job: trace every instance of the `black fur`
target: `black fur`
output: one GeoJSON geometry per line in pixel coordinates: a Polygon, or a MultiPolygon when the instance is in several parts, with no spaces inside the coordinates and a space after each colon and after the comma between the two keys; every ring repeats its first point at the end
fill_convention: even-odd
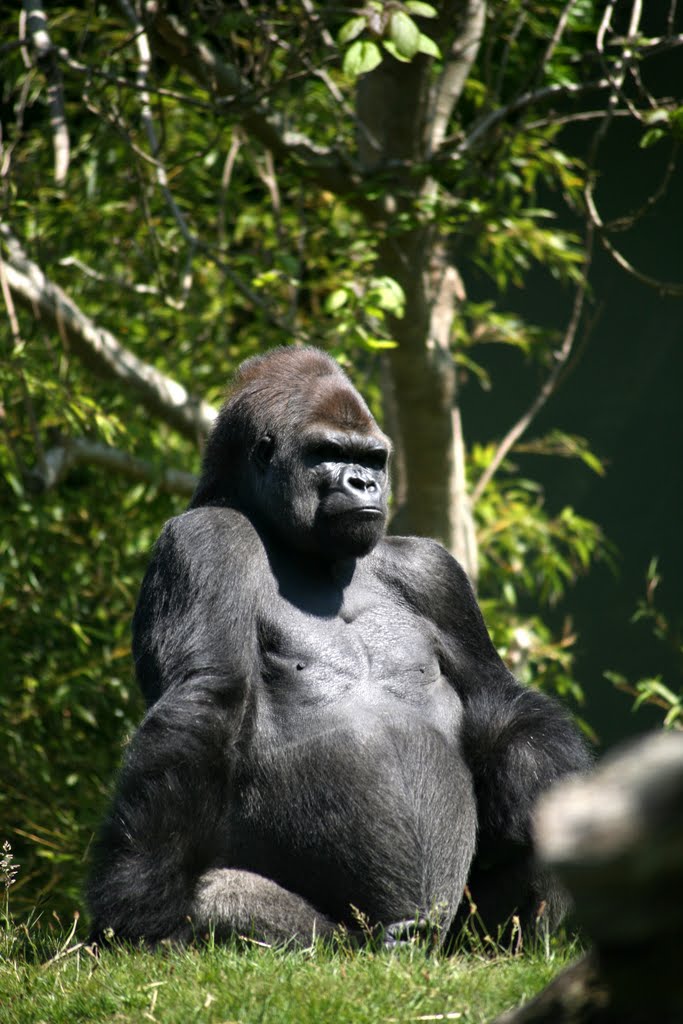
{"type": "Polygon", "coordinates": [[[359,911],[371,928],[384,927],[391,941],[404,921],[437,920],[444,938],[459,924],[466,881],[490,928],[517,913],[531,925],[543,903],[551,920],[561,912],[562,898],[533,865],[529,834],[531,809],[538,794],[560,775],[587,767],[588,757],[574,727],[555,701],[520,686],[505,668],[492,645],[465,573],[438,543],[415,538],[385,538],[389,443],[338,365],[314,349],[280,349],[243,365],[207,445],[202,476],[189,511],[166,524],[145,575],[134,621],[134,653],[139,683],[150,707],[125,757],[113,805],[96,847],[88,894],[95,938],[110,934],[133,941],[187,940],[213,930],[218,938],[247,933],[270,943],[329,935],[339,923],[355,930],[359,911]]]}

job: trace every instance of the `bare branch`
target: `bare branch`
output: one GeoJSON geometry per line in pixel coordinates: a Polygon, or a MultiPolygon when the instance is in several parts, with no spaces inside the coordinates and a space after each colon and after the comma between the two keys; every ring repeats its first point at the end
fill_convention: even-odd
{"type": "MultiPolygon", "coordinates": [[[[525,123],[525,129],[531,131],[548,127],[560,127],[569,124],[594,120],[602,120],[606,114],[603,108],[593,110],[579,111],[575,113],[561,116],[552,112],[546,117],[536,119],[525,123]]],[[[633,117],[632,113],[629,109],[619,108],[612,112],[614,117],[633,117]]]]}
{"type": "Polygon", "coordinates": [[[134,282],[115,275],[109,275],[103,274],[86,264],[77,257],[73,256],[68,256],[59,259],[59,265],[65,267],[75,267],[83,273],[86,277],[120,290],[127,290],[135,294],[144,295],[150,295],[156,297],[166,305],[175,310],[183,310],[185,302],[177,300],[155,285],[134,282]]]}
{"type": "Polygon", "coordinates": [[[174,197],[170,188],[165,167],[159,158],[160,148],[152,115],[150,94],[147,89],[148,75],[152,59],[148,38],[136,16],[135,12],[128,0],[119,0],[119,4],[134,28],[139,61],[136,79],[140,91],[141,103],[141,117],[152,155],[155,159],[155,176],[164,198],[179,229],[188,246],[187,264],[181,280],[181,293],[180,306],[184,306],[192,286],[192,267],[197,245],[197,240],[189,228],[187,222],[174,197]]]}
{"type": "Polygon", "coordinates": [[[630,263],[620,250],[618,250],[604,233],[600,233],[599,238],[602,245],[619,266],[635,279],[658,292],[661,296],[683,297],[683,283],[663,281],[646,274],[635,267],[630,263]]]}
{"type": "Polygon", "coordinates": [[[577,286],[571,317],[561,345],[554,355],[554,364],[546,380],[531,405],[507,433],[499,445],[491,461],[482,474],[472,492],[471,500],[473,508],[507,455],[519,438],[523,435],[556,388],[561,375],[570,357],[583,310],[588,285],[587,277],[592,255],[593,239],[593,225],[589,222],[586,233],[585,248],[586,255],[581,283],[577,286]]]}
{"type": "MultiPolygon", "coordinates": [[[[7,268],[1,253],[0,254],[0,288],[6,308],[15,352],[20,351],[23,345],[17,315],[8,279],[7,268]]],[[[17,368],[17,375],[23,395],[24,402],[33,437],[39,465],[43,465],[45,456],[32,397],[20,362],[17,368]]]]}
{"type": "Polygon", "coordinates": [[[609,87],[610,81],[606,77],[588,82],[555,84],[525,92],[509,103],[485,115],[476,122],[469,133],[448,155],[449,159],[460,159],[466,154],[499,123],[528,108],[562,97],[579,97],[589,92],[598,91],[609,87]]]}
{"type": "Polygon", "coordinates": [[[333,37],[326,28],[314,6],[311,0],[301,0],[302,5],[311,23],[319,29],[320,35],[323,41],[328,48],[336,52],[338,48],[333,37]]]}
{"type": "Polygon", "coordinates": [[[226,201],[234,167],[242,142],[239,132],[235,130],[232,135],[230,146],[226,157],[221,177],[217,219],[217,238],[219,246],[223,246],[225,242],[226,201]]]}
{"type": "Polygon", "coordinates": [[[450,118],[478,52],[483,35],[486,17],[486,0],[469,0],[460,18],[460,29],[450,48],[450,52],[436,87],[433,102],[434,113],[430,132],[429,153],[435,153],[443,141],[450,118]]]}
{"type": "MultiPolygon", "coordinates": [[[[594,193],[597,176],[594,169],[598,151],[605,137],[623,91],[623,84],[635,49],[642,15],[642,0],[633,0],[627,36],[621,41],[622,51],[609,76],[610,93],[606,112],[593,137],[588,162],[593,169],[587,179],[584,191],[584,197],[590,223],[598,232],[601,244],[623,270],[644,284],[655,289],[662,295],[683,296],[683,284],[662,281],[645,274],[635,268],[613,244],[606,234],[606,227],[597,208],[594,193]]],[[[596,49],[602,56],[605,46],[605,37],[611,26],[611,16],[616,0],[610,0],[604,12],[596,39],[596,49]]],[[[659,192],[654,192],[652,199],[653,204],[659,197],[659,192]]],[[[664,182],[665,187],[669,171],[668,167],[664,182]]],[[[629,109],[633,110],[632,104],[628,102],[629,109]]]]}
{"type": "Polygon", "coordinates": [[[136,82],[141,96],[141,118],[149,144],[154,163],[156,180],[160,188],[183,237],[193,250],[197,245],[188,227],[187,223],[170,190],[166,170],[159,158],[159,144],[152,116],[150,94],[147,87],[148,75],[151,64],[151,52],[147,36],[128,0],[119,0],[119,4],[130,21],[134,29],[139,61],[136,82]]]}
{"type": "Polygon", "coordinates": [[[163,492],[191,497],[197,482],[197,477],[190,473],[170,468],[163,469],[130,454],[101,443],[82,438],[76,438],[54,447],[46,452],[40,469],[31,471],[31,480],[43,490],[54,488],[77,466],[93,465],[112,473],[118,474],[140,482],[148,483],[163,492]]]}
{"type": "Polygon", "coordinates": [[[648,196],[638,209],[614,219],[604,225],[606,231],[613,232],[618,232],[630,230],[636,222],[646,216],[661,199],[666,195],[676,169],[680,143],[676,140],[674,144],[661,181],[657,188],[648,196]]]}
{"type": "Polygon", "coordinates": [[[545,73],[547,67],[556,49],[560,42],[572,10],[576,6],[577,0],[567,0],[564,8],[559,18],[554,32],[543,55],[539,66],[539,70],[541,74],[545,73]]]}
{"type": "MultiPolygon", "coordinates": [[[[114,84],[126,89],[136,90],[140,88],[137,82],[123,76],[110,73],[101,68],[83,63],[74,58],[66,48],[60,47],[57,52],[63,64],[76,74],[83,75],[88,79],[97,79],[114,84]]],[[[208,102],[178,91],[146,83],[145,90],[155,95],[177,100],[184,105],[211,112],[213,106],[208,102]]]]}
{"type": "Polygon", "coordinates": [[[6,224],[0,224],[0,235],[4,239],[8,255],[5,264],[7,280],[14,297],[57,332],[65,346],[76,354],[82,363],[101,376],[118,379],[148,408],[184,435],[195,441],[207,433],[217,414],[215,409],[207,403],[189,394],[184,387],[149,364],[144,362],[123,346],[111,332],[93,322],[64,292],[59,286],[49,280],[37,264],[28,258],[21,245],[6,224]]]}
{"type": "Polygon", "coordinates": [[[46,75],[48,102],[55,155],[54,166],[55,183],[59,187],[65,183],[68,173],[70,158],[70,143],[64,104],[63,83],[55,49],[51,41],[47,26],[47,19],[40,0],[24,0],[24,9],[26,17],[26,29],[36,53],[37,63],[46,75]]]}

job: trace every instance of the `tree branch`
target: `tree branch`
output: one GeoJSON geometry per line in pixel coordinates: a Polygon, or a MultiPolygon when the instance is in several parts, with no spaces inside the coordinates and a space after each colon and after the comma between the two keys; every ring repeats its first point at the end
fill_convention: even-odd
{"type": "Polygon", "coordinates": [[[49,280],[37,264],[28,258],[21,245],[6,224],[0,224],[0,235],[4,240],[8,255],[5,261],[7,282],[15,298],[58,333],[64,344],[92,371],[105,378],[116,378],[130,390],[142,404],[184,435],[195,441],[207,433],[217,414],[211,405],[192,395],[179,383],[141,360],[121,344],[111,332],[93,322],[66,294],[59,286],[49,280]]]}
{"type": "Polygon", "coordinates": [[[31,471],[29,480],[43,491],[56,487],[75,467],[82,465],[95,465],[109,472],[125,476],[133,480],[151,484],[163,492],[191,497],[197,482],[197,477],[190,473],[171,468],[161,469],[128,453],[101,443],[82,438],[75,438],[48,450],[41,461],[40,467],[31,471]]]}
{"type": "Polygon", "coordinates": [[[298,170],[323,188],[340,195],[356,191],[361,183],[361,175],[352,168],[350,158],[344,160],[332,147],[317,145],[302,133],[285,130],[278,115],[268,109],[236,67],[220,59],[205,42],[196,40],[176,16],[164,13],[158,0],[149,0],[145,5],[148,32],[154,49],[170,63],[185,70],[218,100],[231,99],[244,107],[245,112],[241,119],[243,129],[257,139],[277,157],[296,164],[298,170]]]}
{"type": "Polygon", "coordinates": [[[471,501],[473,508],[509,452],[517,441],[525,432],[555,390],[562,372],[570,356],[582,314],[587,288],[587,277],[592,255],[593,237],[593,225],[589,222],[587,229],[585,247],[586,256],[581,283],[577,286],[571,317],[560,348],[554,354],[554,364],[547,378],[536,397],[529,407],[508,432],[499,445],[491,461],[482,474],[472,492],[471,501]]]}
{"type": "Polygon", "coordinates": [[[66,182],[70,160],[70,143],[65,111],[62,77],[54,48],[47,27],[47,18],[40,0],[24,0],[23,9],[26,31],[30,37],[37,58],[36,62],[43,71],[47,81],[48,104],[50,113],[50,124],[53,134],[55,183],[59,188],[66,182]]]}
{"type": "Polygon", "coordinates": [[[558,98],[577,97],[589,92],[605,89],[611,84],[608,78],[601,78],[590,82],[554,84],[525,92],[509,103],[486,114],[476,122],[467,136],[457,144],[448,155],[448,159],[459,159],[466,154],[499,123],[532,106],[558,98]]]}
{"type": "Polygon", "coordinates": [[[460,25],[458,33],[450,48],[450,53],[435,89],[433,103],[434,111],[430,133],[429,153],[435,153],[443,141],[450,118],[478,52],[484,30],[486,17],[486,0],[469,0],[460,18],[460,25]]]}

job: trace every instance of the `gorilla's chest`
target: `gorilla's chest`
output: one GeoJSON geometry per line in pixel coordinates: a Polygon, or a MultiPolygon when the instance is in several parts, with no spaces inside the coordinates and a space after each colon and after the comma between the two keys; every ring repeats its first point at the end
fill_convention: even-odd
{"type": "Polygon", "coordinates": [[[460,698],[441,672],[438,638],[432,624],[412,613],[394,594],[378,585],[345,590],[342,601],[331,591],[306,605],[282,598],[262,602],[269,612],[258,622],[260,681],[254,688],[233,778],[234,793],[225,852],[229,862],[265,875],[302,894],[336,918],[345,921],[349,905],[360,907],[379,919],[394,920],[449,897],[457,873],[452,863],[453,830],[461,820],[474,835],[474,807],[469,773],[462,760],[459,738],[462,709],[460,698]]]}
{"type": "Polygon", "coordinates": [[[320,602],[323,613],[318,614],[280,597],[275,606],[275,612],[259,624],[260,663],[263,683],[258,693],[259,734],[273,738],[302,740],[302,711],[311,736],[339,728],[345,730],[351,723],[396,721],[409,731],[422,722],[450,737],[456,734],[461,714],[460,700],[441,673],[435,629],[381,589],[360,588],[347,592],[337,608],[320,602]]]}

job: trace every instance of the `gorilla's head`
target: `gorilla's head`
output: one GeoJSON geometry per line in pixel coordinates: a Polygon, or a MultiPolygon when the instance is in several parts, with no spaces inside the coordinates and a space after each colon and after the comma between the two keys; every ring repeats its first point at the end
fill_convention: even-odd
{"type": "Polygon", "coordinates": [[[330,558],[367,555],[383,535],[386,524],[389,487],[388,466],[391,444],[379,429],[366,404],[338,365],[317,348],[279,348],[244,362],[236,372],[230,396],[223,407],[207,442],[201,478],[190,507],[224,504],[240,509],[255,522],[299,549],[330,558]]]}

